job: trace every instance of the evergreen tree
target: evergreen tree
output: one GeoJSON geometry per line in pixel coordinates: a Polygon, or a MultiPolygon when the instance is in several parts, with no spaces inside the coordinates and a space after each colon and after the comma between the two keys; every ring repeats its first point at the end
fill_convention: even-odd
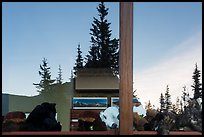
{"type": "Polygon", "coordinates": [[[82,68],[83,68],[83,61],[82,54],[80,46],[80,44],[78,44],[77,51],[77,56],[74,68],[74,74],[76,74],[77,69],[82,68]]]}
{"type": "Polygon", "coordinates": [[[169,93],[169,88],[167,84],[167,89],[165,95],[165,100],[166,110],[168,110],[169,111],[172,107],[171,98],[170,100],[171,95],[169,93]]]}
{"type": "Polygon", "coordinates": [[[42,61],[42,65],[40,65],[41,72],[40,70],[39,73],[40,77],[41,75],[42,81],[41,79],[40,83],[37,84],[33,83],[33,85],[35,85],[38,90],[38,92],[42,93],[45,92],[49,91],[51,90],[51,86],[49,86],[53,84],[55,80],[52,80],[51,77],[50,67],[48,67],[48,64],[47,59],[44,58],[42,61]]]}
{"type": "Polygon", "coordinates": [[[97,53],[98,55],[98,48],[95,46],[93,46],[90,48],[89,55],[86,55],[86,60],[88,60],[84,63],[86,63],[85,66],[87,68],[99,68],[100,67],[98,58],[97,53]]]}
{"type": "Polygon", "coordinates": [[[150,99],[145,107],[146,110],[149,110],[153,108],[151,102],[150,101],[150,99]]]}
{"type": "Polygon", "coordinates": [[[73,69],[71,71],[71,75],[69,79],[70,81],[74,78],[73,69]]]}
{"type": "Polygon", "coordinates": [[[163,94],[161,92],[160,101],[160,110],[162,113],[165,109],[165,100],[163,94]]]}
{"type": "Polygon", "coordinates": [[[117,74],[119,73],[119,39],[116,39],[116,38],[112,40],[112,44],[113,42],[112,47],[110,50],[111,56],[111,67],[114,73],[117,74]]]}
{"type": "Polygon", "coordinates": [[[175,113],[177,113],[177,109],[175,104],[172,104],[172,111],[175,113]]]}
{"type": "Polygon", "coordinates": [[[176,113],[181,113],[180,104],[180,100],[178,96],[176,100],[176,106],[175,104],[176,108],[176,113]]]}
{"type": "Polygon", "coordinates": [[[198,70],[197,64],[196,62],[194,73],[193,71],[193,76],[192,77],[194,81],[193,85],[190,86],[194,89],[192,89],[194,92],[194,98],[193,96],[194,99],[201,98],[202,98],[202,87],[201,89],[202,84],[200,82],[200,70],[198,70]]]}
{"type": "Polygon", "coordinates": [[[183,111],[183,104],[181,99],[180,101],[180,108],[181,114],[183,111]]]}
{"type": "Polygon", "coordinates": [[[184,104],[183,102],[184,108],[188,105],[187,104],[188,99],[187,101],[189,94],[187,94],[186,90],[186,86],[183,87],[184,90],[181,92],[183,92],[182,97],[184,104]]]}
{"type": "Polygon", "coordinates": [[[133,91],[133,97],[136,97],[138,95],[136,93],[137,89],[133,91]]]}
{"type": "Polygon", "coordinates": [[[58,84],[62,84],[62,79],[63,81],[62,76],[62,72],[61,65],[59,65],[59,69],[58,76],[56,79],[58,84]]]}
{"type": "Polygon", "coordinates": [[[112,23],[108,23],[106,17],[108,14],[108,7],[107,9],[102,1],[97,8],[97,9],[99,13],[99,19],[96,19],[94,16],[94,20],[92,24],[92,28],[90,29],[91,33],[90,32],[91,37],[91,41],[92,45],[90,48],[89,55],[86,56],[86,62],[85,67],[90,68],[111,68],[117,75],[119,67],[118,63],[119,65],[118,59],[119,61],[119,39],[113,38],[115,39],[111,39],[111,35],[110,24],[112,23]]]}

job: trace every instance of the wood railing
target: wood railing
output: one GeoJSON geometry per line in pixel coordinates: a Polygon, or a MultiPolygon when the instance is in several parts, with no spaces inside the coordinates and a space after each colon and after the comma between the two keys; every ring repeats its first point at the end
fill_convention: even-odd
{"type": "MultiPolygon", "coordinates": [[[[50,132],[34,132],[36,131],[29,132],[31,131],[27,132],[16,131],[14,132],[3,132],[2,135],[119,135],[119,131],[117,128],[116,130],[102,131],[75,131],[61,132],[57,131],[56,133],[56,131],[50,132]]],[[[201,132],[193,131],[170,131],[170,134],[168,135],[202,135],[202,133],[201,132]]],[[[157,132],[155,131],[133,131],[133,135],[157,135],[157,132]]]]}

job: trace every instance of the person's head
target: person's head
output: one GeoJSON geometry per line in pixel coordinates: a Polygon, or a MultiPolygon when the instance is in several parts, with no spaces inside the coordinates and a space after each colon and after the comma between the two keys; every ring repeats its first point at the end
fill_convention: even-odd
{"type": "Polygon", "coordinates": [[[141,102],[136,98],[134,98],[133,101],[133,106],[136,106],[137,107],[141,105],[141,102]]]}
{"type": "Polygon", "coordinates": [[[112,102],[114,106],[119,106],[119,100],[113,100],[113,102],[112,102]]]}

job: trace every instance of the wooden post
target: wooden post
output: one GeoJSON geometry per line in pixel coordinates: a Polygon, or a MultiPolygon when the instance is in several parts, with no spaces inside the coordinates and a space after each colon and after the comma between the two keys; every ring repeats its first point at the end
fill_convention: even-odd
{"type": "Polygon", "coordinates": [[[133,96],[133,2],[120,2],[120,47],[119,66],[120,84],[119,88],[120,88],[119,92],[120,104],[120,117],[119,134],[122,135],[132,135],[133,133],[133,104],[132,100],[133,96]]]}

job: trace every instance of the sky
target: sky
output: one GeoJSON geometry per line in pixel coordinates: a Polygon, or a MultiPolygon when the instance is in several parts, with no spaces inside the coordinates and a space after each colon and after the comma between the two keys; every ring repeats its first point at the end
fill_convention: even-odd
{"type": "MultiPolygon", "coordinates": [[[[97,9],[99,2],[3,2],[2,5],[2,93],[31,96],[39,95],[33,83],[39,83],[41,79],[38,72],[42,63],[43,58],[47,58],[53,80],[58,76],[58,69],[61,64],[63,82],[70,82],[71,72],[74,65],[77,54],[77,47],[80,43],[83,58],[87,55],[91,45],[90,40],[90,31],[93,21],[93,17],[99,18],[97,9]]],[[[134,2],[133,22],[133,89],[136,90],[136,94],[144,105],[149,101],[158,108],[159,104],[159,98],[161,94],[166,92],[166,87],[168,84],[173,104],[177,98],[181,96],[184,85],[192,96],[193,94],[191,86],[193,82],[192,75],[195,68],[195,62],[198,66],[198,69],[202,71],[202,2],[134,2]]],[[[111,23],[110,28],[112,32],[111,38],[119,38],[119,2],[105,2],[105,6],[109,8],[107,17],[107,21],[111,23]]]]}

